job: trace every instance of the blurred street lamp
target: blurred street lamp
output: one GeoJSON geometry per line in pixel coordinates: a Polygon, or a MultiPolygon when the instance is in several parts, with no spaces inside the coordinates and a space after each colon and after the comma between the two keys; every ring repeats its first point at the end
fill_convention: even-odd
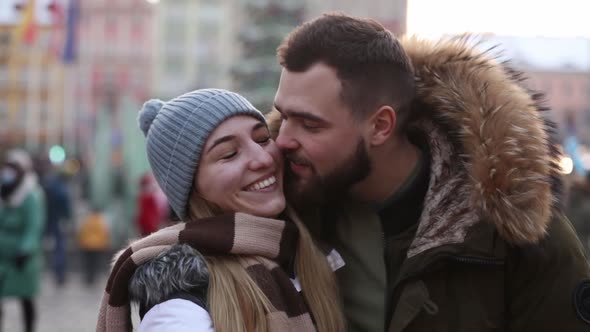
{"type": "Polygon", "coordinates": [[[571,174],[574,168],[574,164],[572,159],[569,157],[565,156],[561,158],[560,163],[561,172],[566,175],[571,174]]]}
{"type": "Polygon", "coordinates": [[[55,145],[50,148],[49,153],[49,157],[50,161],[54,164],[61,164],[65,161],[66,157],[66,155],[65,151],[63,147],[58,145],[55,145]]]}
{"type": "Polygon", "coordinates": [[[160,2],[160,0],[146,0],[147,2],[152,4],[156,4],[160,2]]]}

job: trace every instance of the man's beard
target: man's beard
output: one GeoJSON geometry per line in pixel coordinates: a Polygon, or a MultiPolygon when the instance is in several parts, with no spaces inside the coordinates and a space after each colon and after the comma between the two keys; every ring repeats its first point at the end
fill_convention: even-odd
{"type": "Polygon", "coordinates": [[[297,209],[304,209],[308,207],[317,207],[331,205],[344,200],[350,195],[350,190],[352,186],[366,178],[370,173],[372,168],[367,149],[366,150],[364,139],[360,138],[357,144],[357,147],[353,155],[339,164],[329,173],[322,176],[318,175],[314,167],[308,164],[311,168],[314,176],[303,184],[299,182],[298,176],[291,171],[290,167],[285,167],[285,192],[287,201],[297,209]]]}

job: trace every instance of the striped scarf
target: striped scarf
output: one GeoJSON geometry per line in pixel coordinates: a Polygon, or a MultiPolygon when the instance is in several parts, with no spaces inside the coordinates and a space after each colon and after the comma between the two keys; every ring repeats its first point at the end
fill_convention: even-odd
{"type": "Polygon", "coordinates": [[[129,282],[137,267],[155,257],[163,251],[176,244],[187,244],[196,249],[205,256],[224,255],[243,255],[253,258],[245,260],[249,262],[246,270],[268,298],[273,308],[267,315],[269,331],[316,331],[303,298],[294,287],[288,275],[281,266],[287,266],[295,255],[298,239],[298,232],[295,224],[281,220],[257,217],[241,213],[236,213],[202,219],[195,222],[181,223],[161,230],[147,237],[134,242],[119,255],[110,274],[100,308],[96,332],[126,332],[132,330],[128,289],[129,282]]]}

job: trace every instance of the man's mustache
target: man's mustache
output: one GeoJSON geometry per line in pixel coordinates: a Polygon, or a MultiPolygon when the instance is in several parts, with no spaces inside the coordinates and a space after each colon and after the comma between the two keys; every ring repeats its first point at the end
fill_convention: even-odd
{"type": "Polygon", "coordinates": [[[291,153],[289,154],[285,154],[284,156],[287,161],[291,161],[297,164],[305,166],[311,166],[311,164],[308,160],[304,158],[291,153]]]}

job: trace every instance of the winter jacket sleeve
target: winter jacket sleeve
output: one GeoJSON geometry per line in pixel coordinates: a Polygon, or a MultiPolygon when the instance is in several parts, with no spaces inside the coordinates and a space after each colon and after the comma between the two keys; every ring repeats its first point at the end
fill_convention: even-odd
{"type": "Polygon", "coordinates": [[[183,299],[171,299],[155,306],[150,309],[145,315],[139,326],[138,332],[187,332],[213,332],[212,321],[208,312],[200,306],[191,301],[183,299]]]}
{"type": "Polygon", "coordinates": [[[525,247],[513,248],[507,261],[506,288],[507,317],[507,331],[590,331],[590,268],[582,247],[569,221],[564,217],[557,217],[552,220],[547,235],[539,244],[525,247]]]}
{"type": "Polygon", "coordinates": [[[41,243],[42,234],[45,222],[45,207],[44,196],[40,190],[33,190],[28,196],[23,203],[22,209],[23,213],[23,223],[26,224],[24,228],[25,232],[22,239],[19,250],[19,254],[29,254],[38,249],[41,243]]]}

